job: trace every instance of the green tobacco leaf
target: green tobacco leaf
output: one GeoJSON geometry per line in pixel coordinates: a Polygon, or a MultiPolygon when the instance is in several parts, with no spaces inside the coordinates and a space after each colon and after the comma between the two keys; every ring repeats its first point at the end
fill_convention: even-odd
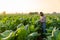
{"type": "Polygon", "coordinates": [[[11,34],[12,36],[12,31],[10,30],[6,30],[5,32],[1,33],[1,40],[8,40],[6,39],[10,38],[11,34]]]}

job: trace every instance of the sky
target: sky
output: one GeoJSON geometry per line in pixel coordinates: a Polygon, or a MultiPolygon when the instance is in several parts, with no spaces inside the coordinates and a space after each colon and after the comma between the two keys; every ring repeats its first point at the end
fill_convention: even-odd
{"type": "Polygon", "coordinates": [[[19,12],[26,12],[24,13],[29,12],[36,12],[34,11],[40,12],[40,11],[48,13],[55,12],[60,12],[60,0],[0,0],[0,12],[6,11],[7,13],[14,12],[12,13],[19,12]]]}

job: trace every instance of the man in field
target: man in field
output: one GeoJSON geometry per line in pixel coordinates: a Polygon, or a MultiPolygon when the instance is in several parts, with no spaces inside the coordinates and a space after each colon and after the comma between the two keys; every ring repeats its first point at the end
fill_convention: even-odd
{"type": "Polygon", "coordinates": [[[44,12],[40,12],[40,19],[42,31],[43,33],[47,32],[45,31],[46,27],[46,18],[44,14],[42,13],[44,12]]]}

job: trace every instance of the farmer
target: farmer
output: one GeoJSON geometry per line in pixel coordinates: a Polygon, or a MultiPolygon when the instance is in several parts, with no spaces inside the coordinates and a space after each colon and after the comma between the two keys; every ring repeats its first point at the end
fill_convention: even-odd
{"type": "Polygon", "coordinates": [[[40,12],[40,19],[42,31],[43,33],[47,32],[45,31],[46,27],[46,18],[44,14],[42,13],[44,12],[40,12]]]}

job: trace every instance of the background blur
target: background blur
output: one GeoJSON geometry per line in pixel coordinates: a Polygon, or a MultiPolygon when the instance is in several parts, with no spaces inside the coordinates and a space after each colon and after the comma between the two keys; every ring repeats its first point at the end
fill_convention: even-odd
{"type": "Polygon", "coordinates": [[[34,12],[38,12],[42,11],[46,13],[58,12],[59,14],[60,10],[60,0],[0,0],[0,12],[6,11],[8,13],[16,13],[16,12],[20,13],[24,12],[22,13],[34,12]]]}

